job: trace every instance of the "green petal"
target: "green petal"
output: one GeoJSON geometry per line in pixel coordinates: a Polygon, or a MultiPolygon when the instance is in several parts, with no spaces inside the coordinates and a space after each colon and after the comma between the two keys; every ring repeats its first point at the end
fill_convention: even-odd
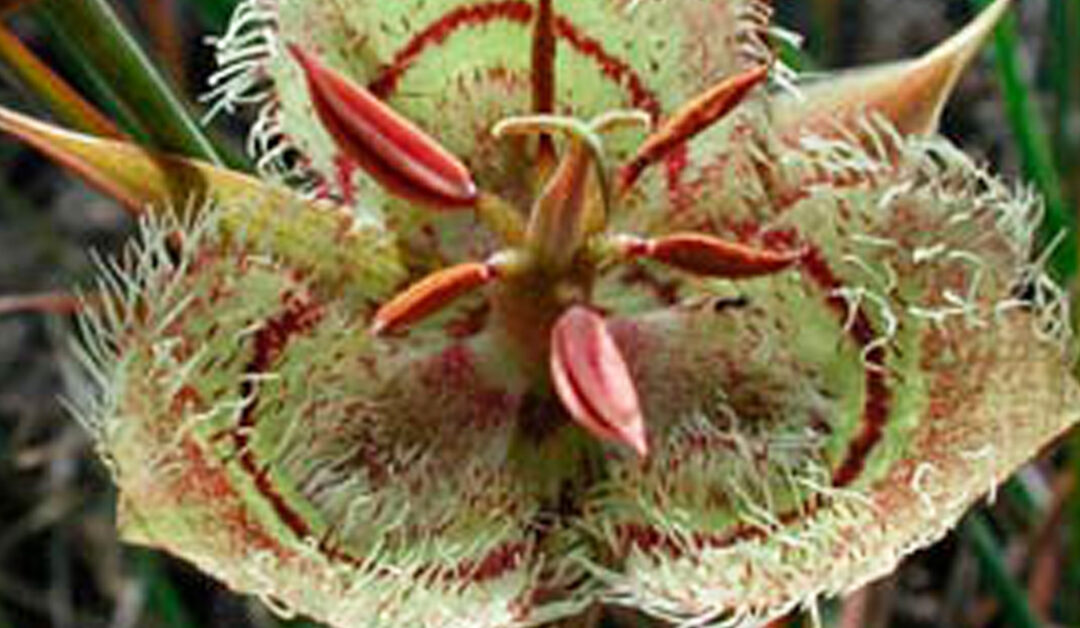
{"type": "Polygon", "coordinates": [[[655,455],[649,466],[616,465],[583,522],[620,560],[594,569],[612,588],[658,615],[680,620],[708,617],[777,617],[802,601],[851,590],[893,569],[902,556],[943,536],[970,505],[1080,419],[1080,391],[1071,377],[1065,295],[1044,273],[1032,250],[1040,212],[1034,198],[1011,191],[942,139],[902,138],[893,130],[880,130],[873,142],[883,150],[866,149],[858,136],[847,142],[808,136],[758,176],[783,195],[783,179],[804,172],[835,173],[802,190],[768,225],[775,235],[811,248],[798,271],[739,284],[687,279],[681,307],[624,316],[616,330],[639,387],[655,455]],[[727,306],[739,294],[741,306],[727,306]]]}

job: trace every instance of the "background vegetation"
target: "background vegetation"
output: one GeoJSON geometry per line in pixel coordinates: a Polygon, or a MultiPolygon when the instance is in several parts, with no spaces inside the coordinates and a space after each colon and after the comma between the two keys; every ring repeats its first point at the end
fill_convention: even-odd
{"type": "MultiPolygon", "coordinates": [[[[70,307],[69,289],[88,281],[90,249],[108,254],[123,242],[133,225],[124,212],[13,141],[0,140],[0,628],[197,627],[269,628],[315,626],[302,620],[275,619],[258,601],[236,597],[189,567],[160,554],[118,545],[114,530],[114,496],[104,468],[93,456],[87,436],[66,414],[59,402],[64,349],[59,313],[70,307]]],[[[105,112],[120,130],[148,144],[243,166],[241,125],[229,129],[220,120],[205,132],[178,111],[198,112],[211,54],[202,37],[222,31],[235,0],[0,0],[0,103],[40,116],[98,125],[96,132],[114,132],[110,123],[57,107],[56,90],[26,81],[42,74],[18,65],[30,58],[17,46],[16,36],[105,112]],[[103,25],[97,10],[109,5],[120,19],[103,25]],[[91,38],[83,28],[95,22],[107,35],[91,38]]],[[[911,558],[899,572],[844,601],[826,604],[820,611],[825,626],[1080,626],[1080,434],[1074,432],[1003,488],[994,503],[973,513],[950,539],[911,558]]],[[[1053,261],[1056,274],[1070,284],[1077,271],[1075,224],[1080,185],[1080,0],[1020,0],[1014,17],[1000,30],[992,52],[964,81],[946,116],[944,132],[999,171],[1037,187],[1048,201],[1046,236],[1067,231],[1053,261]]],[[[790,61],[812,70],[891,60],[923,51],[968,20],[979,0],[778,0],[781,23],[809,36],[802,51],[785,51],[790,61]]],[[[808,625],[808,617],[792,617],[782,625],[808,625]]]]}

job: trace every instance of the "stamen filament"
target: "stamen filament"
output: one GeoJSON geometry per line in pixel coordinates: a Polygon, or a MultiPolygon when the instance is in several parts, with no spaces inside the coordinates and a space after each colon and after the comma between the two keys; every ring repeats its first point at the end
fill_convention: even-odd
{"type": "MultiPolygon", "coordinates": [[[[556,84],[555,61],[556,51],[555,18],[552,0],[539,0],[537,8],[533,35],[531,76],[533,92],[533,113],[543,115],[554,113],[556,84]]],[[[538,169],[542,172],[549,172],[554,165],[556,157],[554,145],[550,136],[546,134],[540,134],[537,158],[538,169]]]]}

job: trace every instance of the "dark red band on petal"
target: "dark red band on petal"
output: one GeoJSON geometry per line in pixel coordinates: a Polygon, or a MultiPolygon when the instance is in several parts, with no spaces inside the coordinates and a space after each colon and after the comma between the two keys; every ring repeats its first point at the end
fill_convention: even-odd
{"type": "Polygon", "coordinates": [[[503,20],[524,24],[530,23],[533,18],[534,9],[530,3],[519,0],[511,0],[500,2],[461,6],[445,14],[426,28],[417,33],[395,56],[386,70],[368,86],[370,91],[381,98],[387,98],[395,91],[402,77],[428,48],[443,44],[449,37],[461,28],[478,26],[497,20],[503,20]]]}
{"type": "MultiPolygon", "coordinates": [[[[839,487],[847,486],[857,479],[865,467],[866,460],[874,447],[883,436],[891,405],[891,391],[886,380],[885,349],[879,346],[868,351],[865,356],[865,398],[861,422],[861,430],[857,437],[849,443],[844,459],[833,475],[833,485],[839,487]]],[[[810,248],[802,261],[802,268],[807,276],[829,295],[843,285],[818,249],[810,248]]],[[[876,340],[876,331],[862,307],[856,309],[850,325],[849,334],[860,347],[867,348],[876,340]]],[[[849,317],[849,304],[844,298],[837,296],[828,296],[828,303],[843,321],[849,317]]]]}
{"type": "MultiPolygon", "coordinates": [[[[416,34],[394,56],[387,68],[367,88],[378,97],[386,99],[394,93],[404,75],[427,49],[441,45],[458,30],[502,20],[528,25],[533,22],[535,10],[532,4],[519,0],[496,2],[463,6],[450,11],[416,34]]],[[[662,107],[656,93],[646,86],[641,77],[629,64],[608,52],[600,41],[585,34],[566,17],[561,15],[554,18],[556,36],[564,40],[579,53],[593,60],[605,76],[626,91],[631,106],[644,110],[656,121],[662,116],[662,107]]],[[[677,197],[682,175],[688,163],[688,153],[685,144],[674,148],[665,160],[669,192],[677,197]]]]}
{"type": "MultiPolygon", "coordinates": [[[[848,486],[857,479],[864,469],[867,458],[883,436],[891,405],[891,391],[886,380],[885,367],[886,352],[882,346],[867,351],[865,375],[865,399],[861,421],[861,431],[849,444],[843,459],[832,475],[832,484],[837,487],[848,486]]],[[[688,551],[707,548],[717,549],[727,547],[739,542],[765,537],[770,531],[757,525],[738,524],[720,533],[696,533],[688,538],[677,538],[668,532],[644,524],[628,523],[618,526],[619,541],[622,549],[632,546],[644,551],[661,551],[676,558],[686,555],[688,551]]],[[[843,285],[819,250],[809,247],[800,263],[805,275],[828,295],[843,285]]],[[[830,502],[828,497],[818,494],[797,508],[780,514],[777,518],[781,525],[790,525],[811,516],[830,502]]],[[[867,314],[860,307],[855,313],[849,332],[853,341],[863,348],[870,346],[877,336],[867,314]]],[[[849,303],[841,297],[829,296],[826,301],[842,322],[849,317],[849,303]]]]}
{"type": "MultiPolygon", "coordinates": [[[[236,451],[236,459],[243,471],[252,479],[259,494],[267,500],[282,523],[300,540],[313,536],[313,529],[301,514],[293,509],[273,484],[269,465],[260,466],[255,453],[249,446],[251,435],[257,425],[258,390],[250,378],[245,378],[240,387],[241,396],[249,400],[243,409],[237,426],[229,433],[236,451]]],[[[293,337],[311,332],[323,317],[323,308],[316,303],[286,294],[284,310],[266,321],[262,328],[255,333],[253,355],[245,369],[245,375],[256,375],[269,371],[293,337]]],[[[506,541],[495,546],[482,556],[473,560],[464,560],[444,573],[447,580],[465,580],[476,582],[492,580],[517,567],[527,558],[531,545],[521,541],[506,541]]],[[[332,527],[324,533],[318,544],[319,551],[331,560],[358,567],[369,565],[366,561],[352,554],[333,542],[334,531],[332,527]]],[[[286,551],[271,538],[261,533],[254,523],[239,514],[237,519],[253,534],[262,534],[251,539],[280,553],[286,551]]],[[[396,572],[388,569],[379,571],[379,575],[396,578],[396,572]]],[[[232,491],[221,478],[219,492],[232,491]]]]}
{"type": "Polygon", "coordinates": [[[309,301],[286,295],[284,311],[267,320],[254,336],[254,354],[245,369],[245,376],[240,385],[241,398],[247,400],[237,425],[231,432],[233,442],[241,468],[252,478],[257,490],[270,504],[281,521],[301,539],[310,535],[311,529],[306,520],[293,509],[273,485],[268,467],[260,468],[253,451],[249,446],[251,436],[257,423],[258,391],[250,376],[265,373],[280,355],[291,338],[295,335],[309,332],[322,318],[322,307],[309,301]]]}
{"type": "MultiPolygon", "coordinates": [[[[461,28],[479,26],[493,21],[504,20],[529,25],[534,18],[534,7],[530,3],[517,0],[462,6],[444,15],[414,36],[394,57],[387,69],[369,85],[369,91],[382,98],[387,98],[396,90],[402,77],[428,48],[440,45],[461,28]]],[[[661,114],[661,106],[655,93],[646,86],[637,72],[626,62],[610,54],[600,41],[585,34],[566,17],[555,16],[555,34],[582,55],[594,60],[603,74],[627,92],[631,106],[645,110],[657,120],[661,114]]]]}
{"type": "MultiPolygon", "coordinates": [[[[667,531],[646,524],[623,524],[616,527],[619,542],[624,546],[631,545],[643,551],[662,551],[674,558],[684,558],[688,552],[693,553],[702,549],[722,549],[739,542],[762,539],[770,534],[770,529],[757,524],[738,523],[720,533],[695,532],[687,538],[679,538],[667,531]]],[[[813,515],[828,503],[828,498],[817,495],[797,509],[782,514],[776,519],[781,526],[788,526],[813,515]]]]}

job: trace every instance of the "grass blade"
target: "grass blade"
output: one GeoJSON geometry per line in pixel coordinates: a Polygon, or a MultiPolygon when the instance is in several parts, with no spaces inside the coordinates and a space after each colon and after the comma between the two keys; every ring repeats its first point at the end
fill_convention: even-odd
{"type": "Polygon", "coordinates": [[[162,620],[164,625],[170,628],[196,628],[197,624],[192,619],[180,596],[162,565],[159,557],[148,550],[136,550],[135,562],[140,578],[147,586],[149,604],[157,616],[162,620]]]}
{"type": "MultiPolygon", "coordinates": [[[[1031,99],[1028,88],[1022,75],[1017,28],[1014,16],[1008,15],[1002,20],[995,33],[995,63],[1009,122],[1020,150],[1025,175],[1036,185],[1045,200],[1046,212],[1043,228],[1043,241],[1051,241],[1061,230],[1070,234],[1054,252],[1050,269],[1059,280],[1066,280],[1076,275],[1078,263],[1078,251],[1076,237],[1076,221],[1066,202],[1052,149],[1043,120],[1031,99]]],[[[982,8],[991,5],[991,0],[969,0],[975,7],[982,8]]]]}
{"type": "MultiPolygon", "coordinates": [[[[1068,519],[1066,546],[1070,552],[1066,559],[1067,570],[1064,577],[1066,591],[1080,591],[1080,490],[1074,490],[1068,500],[1066,506],[1068,519]]],[[[1067,447],[1069,470],[1080,480],[1080,431],[1074,430],[1073,434],[1069,437],[1067,447]]],[[[1074,596],[1066,596],[1064,610],[1070,625],[1080,625],[1080,597],[1074,596]]]]}
{"type": "Polygon", "coordinates": [[[184,39],[180,31],[179,8],[175,0],[157,0],[153,2],[139,4],[139,11],[143,22],[146,26],[157,58],[162,61],[173,83],[182,90],[186,89],[188,56],[184,39]]]}
{"type": "Polygon", "coordinates": [[[218,151],[203,133],[194,119],[116,14],[106,0],[44,0],[35,6],[57,38],[64,39],[78,51],[90,74],[101,76],[101,86],[108,90],[108,94],[139,126],[159,149],[202,159],[220,166],[223,162],[218,151]]]}
{"type": "Polygon", "coordinates": [[[119,138],[123,136],[113,123],[88,102],[62,78],[51,70],[33,51],[28,48],[5,26],[0,23],[0,57],[26,89],[41,100],[61,122],[82,131],[95,135],[114,138],[119,138]]]}
{"type": "Polygon", "coordinates": [[[237,4],[237,0],[193,0],[191,4],[193,5],[200,19],[209,30],[216,32],[220,32],[224,30],[237,4]]]}
{"type": "Polygon", "coordinates": [[[1015,580],[1009,571],[998,541],[986,519],[979,512],[969,516],[965,521],[962,528],[963,537],[971,547],[981,567],[988,584],[1000,601],[1009,625],[1015,628],[1039,628],[1041,623],[1029,606],[1024,588],[1015,580]]]}
{"type": "Polygon", "coordinates": [[[1070,14],[1078,10],[1078,2],[1062,0],[1051,4],[1047,13],[1048,29],[1054,35],[1049,42],[1049,78],[1056,102],[1054,124],[1055,147],[1059,157],[1065,153],[1069,132],[1068,121],[1074,89],[1070,77],[1074,75],[1077,69],[1077,55],[1080,51],[1080,42],[1076,41],[1074,34],[1074,21],[1070,19],[1070,14]]]}

